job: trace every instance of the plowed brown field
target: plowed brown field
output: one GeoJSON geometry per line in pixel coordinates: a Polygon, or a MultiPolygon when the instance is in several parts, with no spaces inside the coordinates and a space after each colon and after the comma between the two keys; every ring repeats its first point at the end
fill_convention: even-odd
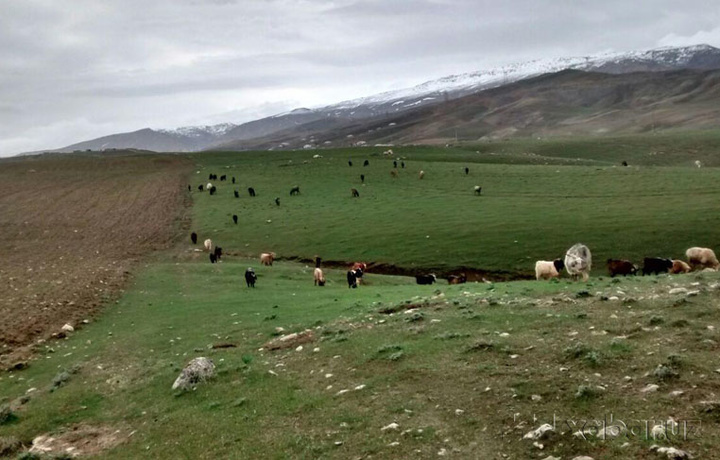
{"type": "Polygon", "coordinates": [[[103,303],[115,297],[127,279],[133,265],[152,251],[169,247],[178,237],[182,228],[189,199],[186,180],[193,164],[185,157],[167,155],[53,155],[55,156],[4,160],[0,164],[0,341],[0,363],[5,367],[12,364],[30,351],[33,343],[57,333],[65,323],[76,325],[93,315],[103,303]]]}

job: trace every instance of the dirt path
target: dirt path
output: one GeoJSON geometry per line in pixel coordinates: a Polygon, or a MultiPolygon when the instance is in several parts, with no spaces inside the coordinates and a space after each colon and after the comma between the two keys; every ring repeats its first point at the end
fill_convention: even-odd
{"type": "Polygon", "coordinates": [[[179,235],[189,201],[186,179],[193,166],[190,160],[181,156],[159,155],[126,155],[100,156],[54,155],[56,156],[3,160],[0,164],[0,233],[3,239],[0,249],[0,364],[4,369],[30,352],[28,345],[58,333],[66,322],[76,327],[83,319],[91,317],[103,303],[114,298],[127,280],[132,266],[152,251],[170,247],[179,235]]]}

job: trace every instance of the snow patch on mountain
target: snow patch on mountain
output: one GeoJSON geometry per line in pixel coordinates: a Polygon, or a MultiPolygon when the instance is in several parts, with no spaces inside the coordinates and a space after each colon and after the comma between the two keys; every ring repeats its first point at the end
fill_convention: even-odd
{"type": "Polygon", "coordinates": [[[222,124],[199,126],[187,126],[174,129],[160,129],[156,132],[177,136],[191,137],[192,138],[209,136],[218,137],[223,135],[238,125],[231,123],[222,123],[222,124]]]}

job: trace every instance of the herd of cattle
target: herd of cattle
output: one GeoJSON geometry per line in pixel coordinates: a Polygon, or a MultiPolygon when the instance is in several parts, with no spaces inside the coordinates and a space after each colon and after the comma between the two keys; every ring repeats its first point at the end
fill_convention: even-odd
{"type": "MultiPolygon", "coordinates": [[[[643,258],[642,275],[667,273],[676,274],[687,273],[693,270],[720,270],[720,263],[711,248],[693,247],[686,251],[687,262],[677,259],[650,257],[643,258]]],[[[560,277],[564,268],[574,280],[581,278],[587,282],[592,266],[592,256],[588,247],[579,243],[569,248],[564,258],[550,261],[538,260],[535,265],[535,275],[537,280],[548,280],[560,277]]],[[[641,270],[638,266],[627,260],[617,259],[607,259],[607,268],[611,278],[620,275],[635,275],[641,270]]],[[[361,283],[363,275],[367,268],[367,264],[357,261],[349,269],[347,273],[348,288],[356,288],[361,283]]],[[[212,240],[206,238],[204,245],[211,263],[219,262],[222,255],[222,248],[213,244],[212,240]]],[[[325,286],[326,280],[320,265],[322,259],[315,257],[316,265],[313,276],[315,286],[325,286]]],[[[417,285],[429,285],[435,283],[438,277],[434,274],[421,274],[415,276],[417,285]]],[[[255,287],[257,276],[252,268],[248,268],[245,273],[245,279],[248,287],[255,287]]],[[[273,252],[259,254],[262,265],[271,266],[277,255],[273,252]]],[[[465,274],[447,276],[448,284],[462,284],[468,282],[465,274]]],[[[206,186],[198,185],[198,191],[208,190],[210,195],[214,195],[217,189],[210,181],[206,186]]],[[[290,196],[300,194],[300,186],[293,186],[290,191],[290,196]]],[[[197,245],[198,237],[196,233],[191,232],[191,242],[197,245]]],[[[391,172],[392,177],[397,178],[397,161],[394,161],[394,168],[391,172]]],[[[252,198],[256,196],[255,190],[250,186],[247,191],[252,198]]],[[[480,195],[482,190],[481,186],[474,186],[475,195],[480,195]]],[[[352,197],[359,197],[358,189],[351,188],[352,197]]],[[[218,180],[218,176],[211,173],[207,180],[218,180]]],[[[227,175],[221,175],[219,181],[227,181],[227,175]]],[[[420,170],[419,178],[423,179],[425,172],[420,170]]],[[[238,216],[233,214],[232,219],[237,224],[238,216]]],[[[280,205],[279,196],[275,200],[276,206],[280,205]]],[[[464,167],[465,175],[469,174],[469,168],[464,167]]],[[[235,199],[239,197],[239,192],[234,190],[235,199]]],[[[369,161],[365,160],[362,166],[369,166],[369,161]]],[[[364,184],[365,176],[361,173],[361,180],[364,184]]],[[[237,180],[232,176],[231,180],[234,185],[237,180]]],[[[192,191],[192,187],[188,184],[188,191],[192,191]]],[[[352,167],[352,160],[347,163],[352,167]]],[[[406,168],[403,161],[401,167],[406,168]]]]}
{"type": "MultiPolygon", "coordinates": [[[[692,247],[685,252],[687,262],[677,259],[650,257],[645,257],[643,261],[642,275],[669,273],[674,274],[687,273],[693,270],[709,270],[716,271],[720,268],[720,264],[712,248],[692,247]]],[[[584,245],[576,244],[567,251],[564,260],[558,259],[551,261],[537,261],[535,267],[536,280],[558,278],[564,267],[575,280],[581,276],[584,281],[588,280],[592,263],[590,250],[584,245]]],[[[641,270],[638,266],[627,260],[615,259],[607,259],[607,268],[611,278],[620,275],[635,275],[641,270]]]]}

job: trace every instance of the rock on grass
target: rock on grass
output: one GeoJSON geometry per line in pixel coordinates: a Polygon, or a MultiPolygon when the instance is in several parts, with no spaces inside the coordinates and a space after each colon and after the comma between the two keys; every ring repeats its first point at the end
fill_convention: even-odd
{"type": "Polygon", "coordinates": [[[204,381],[213,376],[215,372],[215,365],[209,358],[199,357],[190,361],[187,366],[183,369],[178,377],[175,381],[172,387],[173,390],[177,389],[186,390],[190,389],[195,385],[204,381]]]}

